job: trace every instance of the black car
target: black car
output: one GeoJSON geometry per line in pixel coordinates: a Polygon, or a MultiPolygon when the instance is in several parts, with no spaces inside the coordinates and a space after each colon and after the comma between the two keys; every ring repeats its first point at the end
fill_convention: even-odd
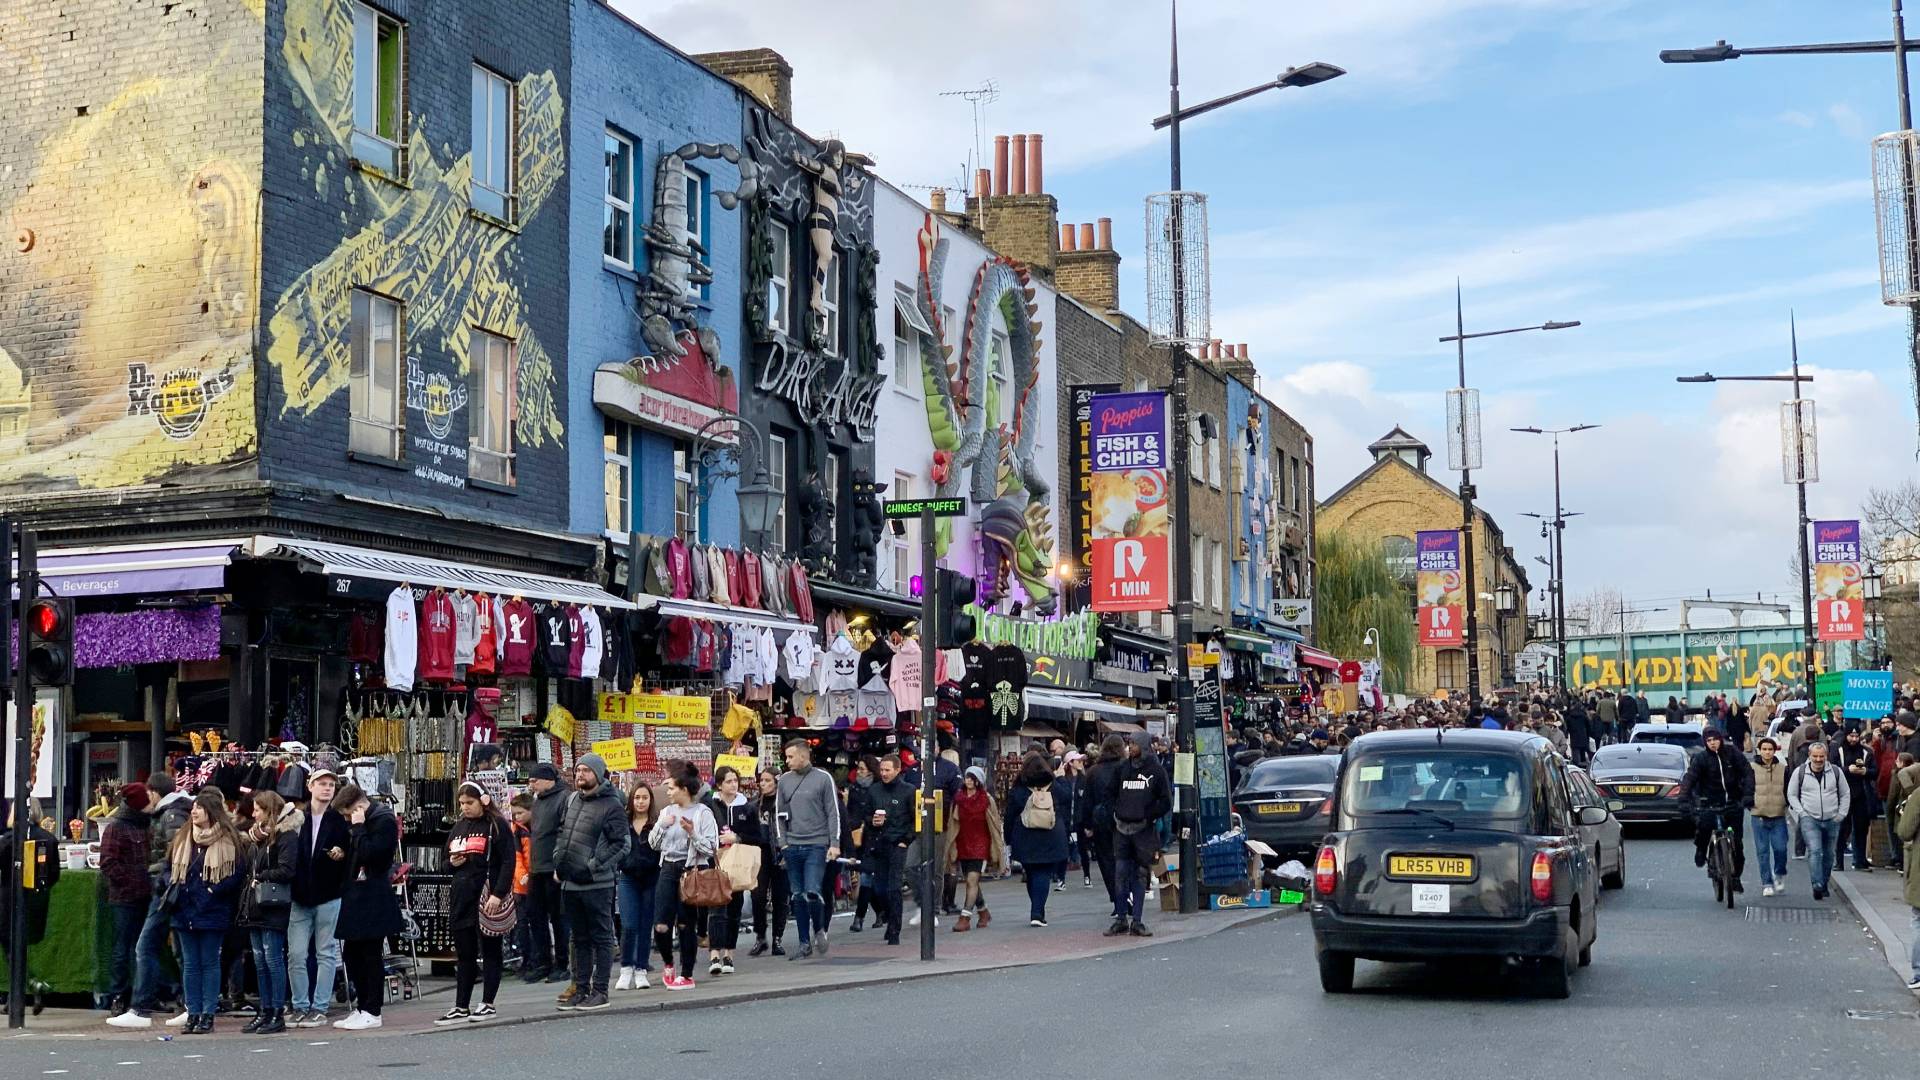
{"type": "Polygon", "coordinates": [[[1684,746],[1650,742],[1607,745],[1596,751],[1588,766],[1588,773],[1604,798],[1620,804],[1613,814],[1623,823],[1646,822],[1676,823],[1691,820],[1680,798],[1680,784],[1687,770],[1690,754],[1684,746]]]}
{"type": "Polygon", "coordinates": [[[1291,858],[1309,861],[1329,827],[1328,810],[1341,757],[1337,755],[1305,755],[1265,758],[1252,763],[1232,799],[1249,838],[1263,842],[1275,850],[1281,861],[1291,858]]]}
{"type": "Polygon", "coordinates": [[[1356,958],[1404,962],[1481,958],[1513,959],[1530,968],[1548,997],[1567,997],[1575,967],[1588,965],[1597,935],[1598,873],[1578,829],[1603,823],[1605,807],[1576,808],[1567,773],[1568,765],[1547,740],[1532,733],[1475,729],[1380,732],[1363,736],[1347,747],[1336,784],[1329,832],[1315,858],[1312,921],[1322,987],[1332,994],[1352,989],[1356,958]]]}

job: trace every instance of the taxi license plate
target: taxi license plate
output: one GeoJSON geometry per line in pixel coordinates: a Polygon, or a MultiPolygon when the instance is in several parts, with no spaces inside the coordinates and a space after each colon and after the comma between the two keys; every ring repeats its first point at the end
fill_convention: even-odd
{"type": "Polygon", "coordinates": [[[1655,794],[1658,789],[1657,785],[1619,785],[1614,789],[1621,795],[1635,795],[1642,796],[1655,794]]]}
{"type": "Polygon", "coordinates": [[[1258,815],[1274,815],[1298,813],[1302,807],[1301,802],[1278,802],[1260,804],[1257,809],[1258,815]]]}
{"type": "Polygon", "coordinates": [[[1474,877],[1474,866],[1472,857],[1424,855],[1390,855],[1387,873],[1395,877],[1447,880],[1465,880],[1474,877]]]}

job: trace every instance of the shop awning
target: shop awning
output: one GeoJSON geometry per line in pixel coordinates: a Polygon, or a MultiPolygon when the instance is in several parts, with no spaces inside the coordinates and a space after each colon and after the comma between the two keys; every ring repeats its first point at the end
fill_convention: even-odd
{"type": "Polygon", "coordinates": [[[1272,651],[1273,641],[1265,635],[1244,630],[1228,628],[1221,632],[1226,646],[1230,649],[1258,654],[1272,651]]]}
{"type": "Polygon", "coordinates": [[[234,552],[247,541],[239,538],[180,544],[142,544],[39,551],[36,561],[40,574],[55,595],[63,597],[144,594],[216,590],[224,587],[226,569],[234,552]]]}
{"type": "Polygon", "coordinates": [[[1111,717],[1132,721],[1140,711],[1135,705],[1112,702],[1098,695],[1053,689],[1042,689],[1030,687],[1025,691],[1028,708],[1044,708],[1072,712],[1089,712],[1101,717],[1111,717]]]}
{"type": "Polygon", "coordinates": [[[1301,663],[1326,669],[1333,670],[1339,667],[1340,661],[1337,657],[1308,645],[1303,644],[1298,646],[1298,656],[1301,663]]]}
{"type": "Polygon", "coordinates": [[[630,608],[635,605],[591,583],[547,576],[314,541],[256,537],[250,542],[250,553],[257,557],[290,558],[310,565],[312,570],[340,582],[339,592],[349,593],[356,579],[433,586],[609,608],[630,608]]]}
{"type": "Polygon", "coordinates": [[[855,613],[868,612],[904,619],[917,619],[921,614],[921,604],[917,598],[850,586],[822,579],[813,579],[810,583],[817,613],[836,607],[855,613]]]}
{"type": "Polygon", "coordinates": [[[1018,731],[1018,735],[1025,738],[1046,739],[1060,738],[1067,739],[1067,735],[1050,725],[1034,721],[1029,721],[1018,731]]]}
{"type": "Polygon", "coordinates": [[[634,601],[641,609],[654,608],[661,614],[708,620],[777,630],[815,633],[816,629],[813,625],[770,612],[700,601],[643,595],[634,601]]]}
{"type": "Polygon", "coordinates": [[[1108,719],[1097,720],[1097,730],[1102,734],[1121,734],[1128,735],[1145,733],[1146,729],[1143,724],[1134,722],[1108,719]]]}

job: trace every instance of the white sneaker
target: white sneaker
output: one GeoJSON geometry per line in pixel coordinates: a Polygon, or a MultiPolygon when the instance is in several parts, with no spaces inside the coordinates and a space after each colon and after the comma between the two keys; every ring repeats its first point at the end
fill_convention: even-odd
{"type": "Polygon", "coordinates": [[[351,1031],[358,1031],[382,1028],[382,1017],[356,1010],[343,1019],[333,1022],[332,1026],[337,1029],[351,1031]]]}
{"type": "Polygon", "coordinates": [[[184,1027],[187,1023],[190,1016],[189,1012],[184,1012],[164,1022],[166,1027],[184,1027]]]}
{"type": "Polygon", "coordinates": [[[1762,895],[1766,897],[1771,897],[1775,895],[1775,888],[1771,885],[1763,886],[1762,895]]]}
{"type": "Polygon", "coordinates": [[[916,911],[910,918],[908,924],[909,926],[916,927],[921,924],[921,915],[916,911]]]}
{"type": "Polygon", "coordinates": [[[632,979],[630,989],[637,990],[643,990],[651,988],[645,969],[637,968],[631,969],[632,979]]]}
{"type": "Polygon", "coordinates": [[[630,967],[622,966],[620,970],[620,974],[613,987],[614,991],[625,991],[633,988],[633,976],[636,970],[630,967]]]}
{"type": "Polygon", "coordinates": [[[120,1014],[109,1018],[106,1022],[109,1026],[126,1029],[142,1029],[149,1028],[152,1023],[151,1019],[130,1009],[120,1014]]]}

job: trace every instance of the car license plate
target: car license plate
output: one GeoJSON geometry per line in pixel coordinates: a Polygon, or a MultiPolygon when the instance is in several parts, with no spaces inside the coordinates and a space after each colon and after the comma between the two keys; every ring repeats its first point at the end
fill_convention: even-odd
{"type": "Polygon", "coordinates": [[[1657,785],[1641,784],[1617,785],[1615,789],[1619,794],[1643,796],[1655,794],[1658,789],[1657,785]]]}
{"type": "Polygon", "coordinates": [[[1475,874],[1472,857],[1427,855],[1391,855],[1389,859],[1388,872],[1393,877],[1459,880],[1471,879],[1475,874]]]}
{"type": "Polygon", "coordinates": [[[1274,815],[1298,813],[1303,806],[1300,802],[1261,803],[1258,808],[1258,815],[1274,815]]]}

